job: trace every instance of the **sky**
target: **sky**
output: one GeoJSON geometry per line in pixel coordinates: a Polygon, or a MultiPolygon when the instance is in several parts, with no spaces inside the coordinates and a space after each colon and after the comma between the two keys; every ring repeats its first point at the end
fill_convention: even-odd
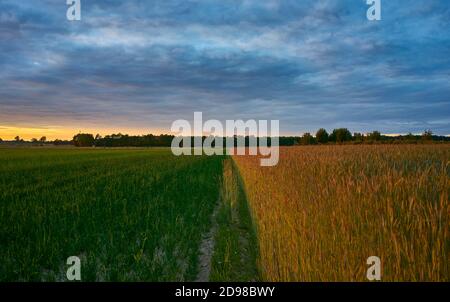
{"type": "Polygon", "coordinates": [[[444,136],[450,133],[450,0],[382,0],[381,21],[367,21],[366,12],[369,7],[364,0],[175,0],[154,1],[144,0],[81,0],[81,21],[70,21],[66,19],[67,0],[0,0],[0,138],[10,139],[17,135],[27,139],[44,135],[51,139],[67,139],[79,132],[107,134],[120,132],[132,134],[169,133],[172,122],[179,119],[192,120],[195,111],[203,112],[204,119],[233,120],[279,120],[282,135],[299,135],[323,127],[330,131],[334,128],[346,127],[353,132],[367,132],[377,130],[387,134],[406,133],[422,133],[426,128],[444,136]]]}

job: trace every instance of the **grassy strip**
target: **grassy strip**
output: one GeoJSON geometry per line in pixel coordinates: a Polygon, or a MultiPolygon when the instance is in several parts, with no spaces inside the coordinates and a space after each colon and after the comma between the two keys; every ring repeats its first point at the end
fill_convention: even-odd
{"type": "Polygon", "coordinates": [[[256,264],[258,253],[257,241],[245,195],[239,180],[239,175],[233,164],[232,159],[225,159],[224,162],[223,182],[221,194],[221,203],[217,218],[218,228],[215,237],[215,249],[212,259],[210,281],[257,281],[260,279],[256,264]]]}

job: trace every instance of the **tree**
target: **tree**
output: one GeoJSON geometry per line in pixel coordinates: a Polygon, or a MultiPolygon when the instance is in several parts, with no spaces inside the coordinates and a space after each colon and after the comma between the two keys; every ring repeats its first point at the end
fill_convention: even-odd
{"type": "Polygon", "coordinates": [[[404,137],[408,140],[412,140],[411,141],[416,139],[416,137],[410,132],[404,137]]]}
{"type": "Polygon", "coordinates": [[[0,139],[0,143],[4,142],[3,141],[1,137],[0,139]]]}
{"type": "Polygon", "coordinates": [[[423,134],[422,135],[422,140],[427,141],[429,141],[433,139],[433,132],[430,130],[425,130],[423,134]]]}
{"type": "Polygon", "coordinates": [[[309,133],[304,133],[304,134],[301,139],[300,142],[303,145],[310,145],[315,143],[314,137],[309,133]]]}
{"type": "Polygon", "coordinates": [[[37,139],[36,138],[32,138],[31,141],[33,143],[37,143],[37,139]]]}
{"type": "Polygon", "coordinates": [[[94,136],[91,134],[87,134],[79,133],[73,137],[73,142],[75,146],[80,147],[92,147],[94,144],[94,140],[95,142],[94,136]]]}
{"type": "Polygon", "coordinates": [[[17,136],[14,138],[16,142],[19,142],[20,140],[20,138],[21,137],[17,136]]]}
{"type": "Polygon", "coordinates": [[[349,141],[352,139],[352,136],[350,132],[347,128],[341,128],[337,129],[334,129],[332,133],[329,138],[330,141],[334,141],[335,142],[340,143],[344,142],[349,141]]]}
{"type": "Polygon", "coordinates": [[[39,141],[42,143],[45,143],[46,141],[46,136],[42,136],[39,141]]]}
{"type": "Polygon", "coordinates": [[[354,133],[353,136],[353,140],[356,142],[362,142],[364,138],[362,134],[360,133],[354,133]]]}
{"type": "Polygon", "coordinates": [[[373,132],[368,134],[368,139],[371,141],[380,141],[381,139],[381,133],[378,131],[373,131],[373,132]]]}
{"type": "Polygon", "coordinates": [[[318,143],[325,144],[328,142],[329,138],[329,136],[326,130],[322,128],[316,132],[316,139],[318,143]]]}

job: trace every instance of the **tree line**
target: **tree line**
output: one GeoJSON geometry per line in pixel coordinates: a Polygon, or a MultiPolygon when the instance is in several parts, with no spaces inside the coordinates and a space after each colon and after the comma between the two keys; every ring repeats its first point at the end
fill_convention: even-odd
{"type": "MultiPolygon", "coordinates": [[[[394,143],[412,143],[437,142],[450,142],[450,137],[440,136],[434,135],[431,130],[426,130],[420,135],[407,134],[407,135],[390,136],[382,135],[379,131],[375,131],[365,134],[356,132],[352,134],[347,128],[341,128],[335,129],[329,134],[325,129],[321,128],[313,135],[307,132],[301,136],[283,136],[278,138],[280,146],[308,145],[323,144],[353,144],[394,143]]],[[[174,136],[172,135],[162,135],[156,136],[151,134],[140,136],[134,136],[124,135],[119,133],[102,137],[98,133],[95,137],[91,134],[77,134],[73,139],[73,144],[80,147],[85,146],[110,147],[170,147],[174,136]]],[[[250,145],[251,138],[247,135],[244,139],[246,147],[250,145]]],[[[195,146],[195,137],[191,137],[191,146],[195,146]]],[[[239,136],[234,136],[234,142],[237,144],[239,136]]],[[[223,138],[223,146],[226,146],[226,140],[230,138],[223,138]]],[[[257,145],[259,146],[261,138],[256,138],[257,145]]],[[[268,145],[271,146],[271,138],[267,138],[268,145]]],[[[206,136],[202,136],[202,143],[206,138],[206,136]]]]}
{"type": "Polygon", "coordinates": [[[416,135],[412,134],[392,136],[382,135],[379,131],[375,131],[365,134],[357,132],[352,134],[347,128],[341,128],[335,129],[329,134],[323,127],[316,132],[314,136],[309,133],[305,133],[297,140],[300,145],[304,145],[325,144],[329,143],[340,144],[350,143],[355,144],[361,144],[366,143],[370,144],[377,143],[403,143],[438,142],[450,142],[450,137],[440,136],[434,135],[431,130],[426,130],[420,135],[416,135]]]}
{"type": "MultiPolygon", "coordinates": [[[[329,134],[326,129],[320,128],[314,135],[310,133],[305,133],[300,136],[283,136],[278,138],[280,146],[308,145],[325,144],[362,144],[385,143],[407,143],[411,144],[437,142],[450,142],[450,137],[434,135],[431,130],[426,130],[420,135],[409,134],[405,135],[391,136],[382,135],[379,131],[374,131],[366,134],[358,133],[352,133],[346,128],[341,128],[335,129],[329,134]]],[[[34,138],[29,141],[25,141],[18,136],[12,141],[3,141],[0,137],[0,143],[36,145],[73,145],[77,147],[170,147],[174,136],[165,134],[161,135],[155,135],[151,134],[138,136],[134,136],[121,133],[103,136],[84,133],[79,133],[74,136],[72,140],[57,140],[50,141],[44,136],[39,139],[34,138]]],[[[245,146],[249,146],[251,140],[249,136],[244,137],[245,146]]],[[[195,137],[191,137],[191,146],[195,146],[195,137]]],[[[271,138],[267,138],[268,145],[271,146],[271,138]]],[[[235,144],[238,142],[238,136],[234,136],[235,144]]],[[[261,138],[256,138],[257,145],[259,145],[261,138]]],[[[227,138],[222,138],[225,147],[227,138]]],[[[202,142],[207,137],[203,136],[202,142]]]]}

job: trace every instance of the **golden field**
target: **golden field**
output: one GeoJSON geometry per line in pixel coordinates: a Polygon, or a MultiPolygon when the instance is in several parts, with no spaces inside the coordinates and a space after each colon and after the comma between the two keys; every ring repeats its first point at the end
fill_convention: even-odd
{"type": "Polygon", "coordinates": [[[450,187],[450,145],[347,145],[342,146],[312,146],[281,148],[279,165],[272,167],[260,167],[258,158],[253,156],[234,156],[235,161],[242,177],[259,243],[258,265],[262,279],[272,281],[366,281],[367,257],[378,256],[382,261],[382,281],[449,281],[450,221],[449,191],[450,187]]]}

